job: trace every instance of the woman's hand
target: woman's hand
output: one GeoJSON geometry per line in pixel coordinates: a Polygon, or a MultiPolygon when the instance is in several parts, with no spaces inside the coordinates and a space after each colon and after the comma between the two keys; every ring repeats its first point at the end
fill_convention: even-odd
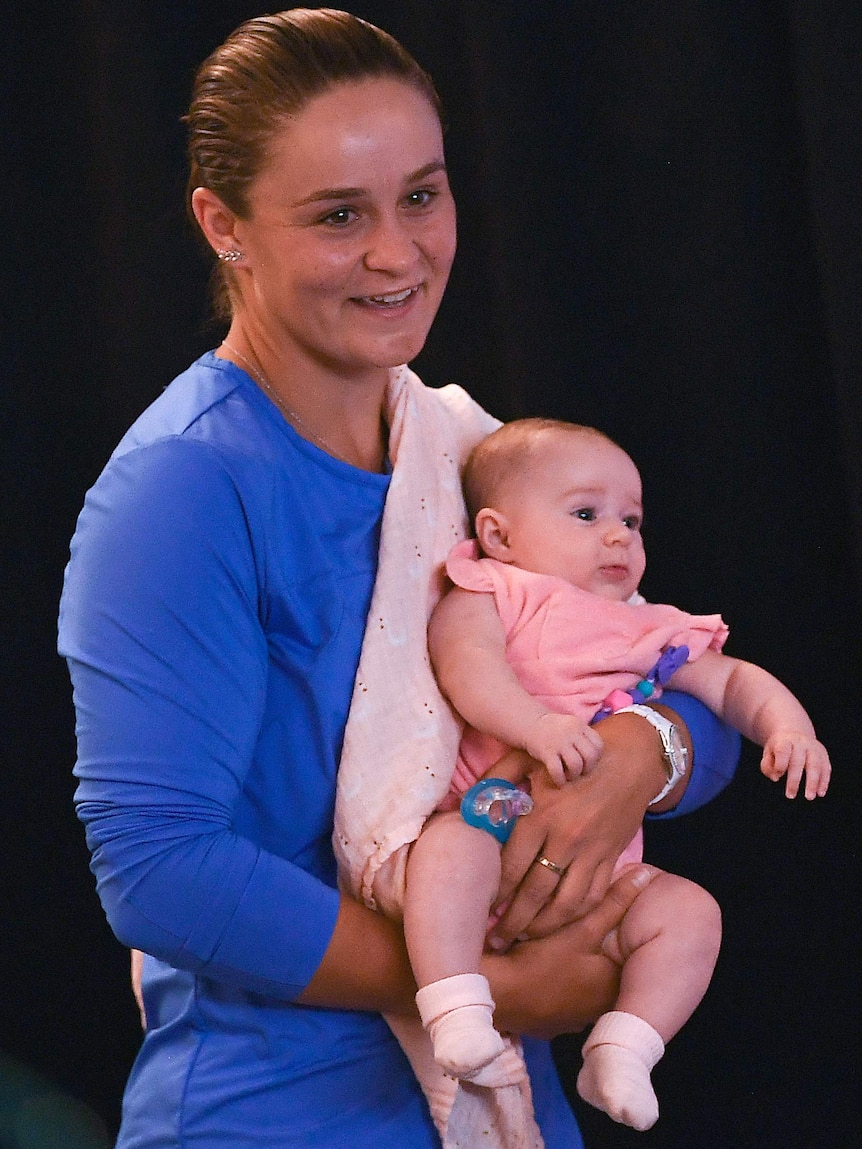
{"type": "Polygon", "coordinates": [[[516,943],[505,955],[485,954],[480,971],[488,977],[496,1004],[495,1023],[502,1030],[546,1038],[579,1031],[613,1006],[619,990],[619,967],[603,951],[603,943],[608,934],[617,928],[628,909],[654,875],[649,867],[639,866],[628,870],[614,882],[599,905],[578,920],[543,938],[516,943]]]}
{"type": "MultiPolygon", "coordinates": [[[[543,937],[587,913],[604,898],[617,859],[639,828],[647,805],[661,789],[667,776],[659,740],[654,729],[637,714],[621,714],[608,717],[600,724],[605,750],[591,773],[557,788],[540,768],[531,774],[533,812],[519,820],[502,854],[502,877],[498,905],[507,907],[489,937],[492,946],[501,950],[521,936],[543,937]],[[537,864],[540,857],[555,865],[537,864]]],[[[679,801],[679,793],[667,802],[679,801]]]]}

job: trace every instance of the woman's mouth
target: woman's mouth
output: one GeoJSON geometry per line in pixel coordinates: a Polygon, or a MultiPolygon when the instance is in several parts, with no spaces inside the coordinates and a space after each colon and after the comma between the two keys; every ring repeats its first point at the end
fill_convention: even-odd
{"type": "Polygon", "coordinates": [[[401,306],[419,292],[419,286],[413,286],[394,292],[356,297],[355,301],[363,305],[383,309],[394,309],[401,306]]]}

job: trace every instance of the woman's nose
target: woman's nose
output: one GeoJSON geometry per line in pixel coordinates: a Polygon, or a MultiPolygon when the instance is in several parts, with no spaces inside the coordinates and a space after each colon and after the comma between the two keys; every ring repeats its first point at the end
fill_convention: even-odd
{"type": "Polygon", "coordinates": [[[412,234],[406,223],[395,216],[386,216],[380,218],[368,236],[368,242],[364,262],[369,269],[398,273],[411,268],[416,257],[416,248],[412,234]]]}

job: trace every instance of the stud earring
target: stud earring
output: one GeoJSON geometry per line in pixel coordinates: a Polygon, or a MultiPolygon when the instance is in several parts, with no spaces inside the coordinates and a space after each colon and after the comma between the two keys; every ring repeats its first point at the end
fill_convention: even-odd
{"type": "Polygon", "coordinates": [[[219,260],[223,262],[232,263],[237,262],[243,258],[243,252],[237,249],[218,249],[216,253],[219,260]]]}

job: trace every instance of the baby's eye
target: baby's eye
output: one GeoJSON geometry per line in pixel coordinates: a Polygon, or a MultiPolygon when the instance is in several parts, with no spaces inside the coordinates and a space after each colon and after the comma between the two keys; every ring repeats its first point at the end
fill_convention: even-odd
{"type": "Polygon", "coordinates": [[[590,522],[595,520],[596,516],[594,508],[586,507],[576,509],[573,513],[573,516],[583,521],[590,522]]]}
{"type": "Polygon", "coordinates": [[[625,526],[632,531],[639,531],[643,520],[637,515],[630,515],[624,517],[622,521],[625,526]]]}

